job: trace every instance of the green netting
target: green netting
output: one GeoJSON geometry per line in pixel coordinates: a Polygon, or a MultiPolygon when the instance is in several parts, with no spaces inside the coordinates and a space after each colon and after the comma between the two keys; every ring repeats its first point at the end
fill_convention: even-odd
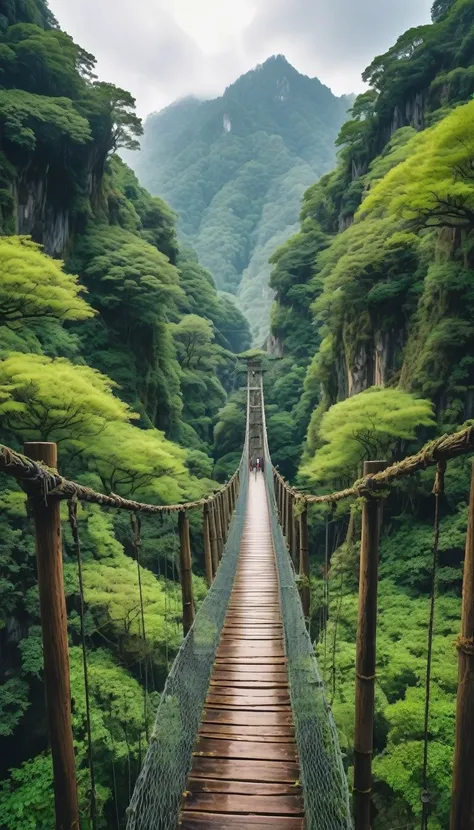
{"type": "Polygon", "coordinates": [[[306,830],[348,830],[352,829],[348,784],[343,765],[336,727],[326,697],[313,646],[306,627],[292,563],[278,518],[271,461],[264,425],[264,468],[279,580],[285,647],[287,659],[291,702],[295,727],[305,808],[306,830]]]}
{"type": "Polygon", "coordinates": [[[192,754],[200,723],[213,665],[235,576],[245,515],[248,487],[247,438],[240,473],[240,491],[222,559],[213,583],[173,664],[160,700],[153,731],[142,769],[136,785],[128,811],[127,830],[173,830],[177,827],[182,797],[192,762],[192,754]]]}

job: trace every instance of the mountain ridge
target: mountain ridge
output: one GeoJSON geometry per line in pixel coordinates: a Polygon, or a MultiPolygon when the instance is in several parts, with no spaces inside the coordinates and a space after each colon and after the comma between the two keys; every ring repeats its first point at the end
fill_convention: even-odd
{"type": "Polygon", "coordinates": [[[201,261],[212,273],[219,289],[236,295],[241,309],[249,319],[255,343],[263,343],[269,331],[269,313],[273,295],[268,286],[270,253],[296,230],[302,195],[309,185],[331,168],[335,159],[334,143],[350,103],[350,96],[337,97],[318,79],[301,74],[281,55],[274,55],[239,77],[217,98],[204,100],[189,95],[146,119],[140,156],[127,156],[141,181],[153,193],[162,196],[179,215],[178,230],[183,241],[195,249],[201,261]]]}

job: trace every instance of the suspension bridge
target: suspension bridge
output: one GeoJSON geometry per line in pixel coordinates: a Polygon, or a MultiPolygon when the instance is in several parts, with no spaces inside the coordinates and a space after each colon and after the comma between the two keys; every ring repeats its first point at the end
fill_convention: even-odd
{"type": "MultiPolygon", "coordinates": [[[[266,432],[262,369],[259,361],[248,361],[246,434],[240,467],[227,484],[209,498],[181,505],[150,505],[96,492],[58,475],[54,444],[25,444],[25,455],[0,447],[0,470],[16,478],[28,494],[35,530],[44,653],[44,675],[54,776],[56,830],[76,830],[80,827],[71,719],[66,608],[63,589],[60,502],[67,499],[80,570],[80,543],[75,512],[78,500],[131,512],[139,580],[140,519],[141,515],[178,514],[184,640],[169,673],[157,711],[144,762],[127,811],[127,830],[201,830],[273,827],[277,830],[370,830],[376,648],[378,546],[383,498],[395,480],[436,465],[434,559],[436,564],[439,524],[438,504],[447,460],[474,450],[474,428],[437,439],[416,455],[390,467],[381,462],[366,462],[363,478],[346,490],[324,496],[309,496],[290,487],[272,466],[266,432]],[[308,504],[331,503],[354,496],[363,497],[357,648],[353,787],[350,793],[336,728],[308,630],[309,596],[308,504]],[[203,542],[209,591],[196,614],[192,586],[192,559],[188,513],[192,510],[203,511],[203,542]],[[263,459],[260,472],[249,471],[256,458],[263,459]]],[[[471,778],[474,756],[474,483],[469,510],[459,651],[459,681],[450,830],[474,830],[474,796],[471,778]]],[[[428,754],[430,663],[428,659],[422,802],[426,789],[428,754]]],[[[90,750],[90,826],[98,828],[92,754],[90,750]]],[[[88,681],[82,607],[81,612],[86,696],[88,681]]],[[[433,613],[428,629],[428,653],[433,643],[433,613]]],[[[88,703],[88,743],[91,751],[93,737],[88,703]]],[[[429,809],[423,805],[422,826],[428,828],[429,809]]],[[[146,628],[141,604],[143,635],[146,628]]]]}

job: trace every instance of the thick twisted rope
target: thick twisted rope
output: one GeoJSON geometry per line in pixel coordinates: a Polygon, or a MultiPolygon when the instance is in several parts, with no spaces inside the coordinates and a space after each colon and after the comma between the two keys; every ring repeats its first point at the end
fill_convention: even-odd
{"type": "Polygon", "coordinates": [[[390,485],[397,480],[451,459],[474,451],[474,427],[470,426],[455,433],[444,435],[426,444],[417,454],[409,456],[378,473],[366,476],[358,480],[350,487],[338,492],[320,496],[305,494],[290,486],[276,468],[272,468],[278,480],[295,499],[305,501],[309,504],[331,504],[352,497],[377,496],[381,497],[390,485]]]}
{"type": "Polygon", "coordinates": [[[213,495],[195,501],[169,505],[154,505],[124,498],[116,494],[106,495],[63,477],[56,471],[19,453],[4,445],[0,445],[0,471],[16,478],[24,490],[31,496],[41,494],[45,500],[52,497],[62,500],[69,500],[74,499],[107,507],[125,510],[135,513],[143,513],[150,514],[179,512],[202,507],[212,502],[217,493],[226,492],[238,474],[238,470],[228,482],[213,495]]]}

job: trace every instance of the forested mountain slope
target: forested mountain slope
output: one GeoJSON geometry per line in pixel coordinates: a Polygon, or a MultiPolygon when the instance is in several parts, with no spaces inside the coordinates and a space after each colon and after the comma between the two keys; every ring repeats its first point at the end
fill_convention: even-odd
{"type": "MultiPolygon", "coordinates": [[[[43,0],[10,0],[0,6],[0,441],[20,450],[25,440],[58,442],[60,471],[94,488],[164,504],[207,495],[216,486],[211,455],[215,420],[235,382],[236,353],[249,346],[248,325],[230,298],[218,294],[214,283],[192,250],[181,248],[176,239],[175,216],[165,202],[142,189],[132,171],[115,155],[118,149],[133,147],[142,130],[129,93],[94,79],[94,59],[62,32],[43,0]]],[[[86,611],[86,628],[96,769],[99,827],[123,827],[124,812],[141,762],[144,745],[143,693],[144,661],[149,662],[149,716],[180,642],[176,526],[170,519],[144,527],[141,554],[144,604],[151,657],[143,653],[137,609],[137,574],[128,516],[110,515],[86,505],[79,512],[86,611]]],[[[52,777],[44,699],[40,619],[34,546],[24,492],[2,475],[0,487],[0,825],[8,830],[50,830],[54,825],[52,777]]],[[[85,702],[79,629],[79,589],[71,535],[64,526],[64,562],[70,646],[75,746],[82,812],[88,797],[85,702]]],[[[195,562],[203,555],[200,529],[192,527],[195,562]]],[[[199,575],[195,585],[198,603],[206,591],[199,575]]]]}
{"type": "Polygon", "coordinates": [[[152,193],[161,194],[179,214],[178,230],[183,239],[193,245],[201,261],[211,272],[219,290],[237,294],[240,306],[250,322],[254,339],[262,344],[268,332],[268,315],[272,295],[268,288],[268,259],[272,250],[295,231],[301,196],[308,186],[334,163],[334,142],[349,105],[349,98],[337,98],[317,80],[301,75],[280,54],[240,78],[215,100],[201,101],[191,98],[178,102],[147,119],[140,154],[126,154],[141,181],[152,193]]]}
{"type": "MultiPolygon", "coordinates": [[[[338,166],[304,193],[299,231],[272,255],[271,285],[277,295],[272,311],[272,352],[282,358],[270,363],[267,377],[268,429],[273,458],[285,474],[313,492],[328,492],[347,485],[360,474],[363,459],[396,460],[419,448],[428,438],[459,427],[474,416],[474,101],[474,4],[468,0],[436,0],[432,24],[407,31],[386,54],[376,58],[364,74],[370,90],[357,98],[338,139],[338,166]]],[[[374,829],[419,825],[421,805],[429,595],[437,593],[429,731],[428,779],[430,830],[448,830],[457,670],[454,641],[459,629],[461,584],[471,463],[459,460],[449,464],[440,504],[441,528],[436,578],[433,584],[433,474],[424,473],[394,490],[385,506],[381,556],[375,738],[374,829]]],[[[357,608],[360,504],[313,510],[311,521],[313,561],[313,631],[350,769],[353,747],[355,629],[357,608]]],[[[217,434],[228,437],[234,417],[231,400],[222,412],[217,434]]]]}

